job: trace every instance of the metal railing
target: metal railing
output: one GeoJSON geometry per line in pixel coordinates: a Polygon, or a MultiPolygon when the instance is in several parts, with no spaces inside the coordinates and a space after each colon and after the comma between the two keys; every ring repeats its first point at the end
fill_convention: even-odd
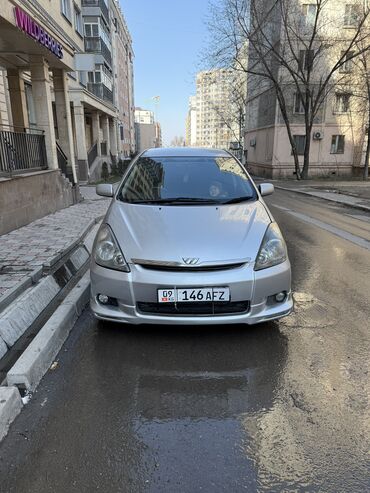
{"type": "Polygon", "coordinates": [[[89,168],[91,167],[98,154],[97,149],[97,143],[95,143],[90,149],[88,152],[88,164],[89,168]]]}
{"type": "Polygon", "coordinates": [[[75,185],[75,181],[74,179],[72,167],[69,163],[68,158],[58,143],[56,143],[57,156],[58,162],[58,166],[61,170],[65,177],[74,185],[75,185]]]}
{"type": "Polygon", "coordinates": [[[0,130],[0,175],[11,176],[12,174],[43,169],[47,169],[48,167],[46,155],[45,140],[44,132],[36,129],[24,128],[1,125],[0,130]]]}
{"type": "Polygon", "coordinates": [[[90,53],[101,53],[108,64],[112,67],[112,58],[111,51],[104,41],[103,41],[101,37],[97,36],[85,36],[84,40],[85,52],[90,53]]]}
{"type": "Polygon", "coordinates": [[[88,82],[87,85],[87,89],[96,96],[102,99],[111,103],[113,103],[113,92],[108,89],[104,84],[100,83],[94,83],[88,82]]]}

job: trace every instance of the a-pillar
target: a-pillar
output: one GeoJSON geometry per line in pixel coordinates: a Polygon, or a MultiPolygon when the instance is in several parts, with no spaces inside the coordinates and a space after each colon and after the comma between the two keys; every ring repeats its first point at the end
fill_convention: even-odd
{"type": "Polygon", "coordinates": [[[117,123],[116,119],[109,119],[109,125],[110,145],[110,150],[113,156],[117,157],[118,152],[117,143],[117,123]]]}
{"type": "Polygon", "coordinates": [[[75,183],[79,182],[75,164],[72,123],[70,104],[68,89],[68,80],[66,72],[61,69],[53,69],[53,81],[55,97],[55,101],[57,120],[59,144],[63,151],[67,156],[69,165],[71,166],[75,183]]]}
{"type": "Polygon", "coordinates": [[[93,144],[97,143],[97,155],[101,157],[101,145],[100,124],[100,114],[98,111],[94,111],[93,113],[92,111],[92,128],[93,140],[93,144]]]}
{"type": "Polygon", "coordinates": [[[18,127],[22,129],[29,127],[29,121],[28,117],[25,90],[24,81],[21,76],[21,71],[17,69],[8,69],[7,72],[8,84],[10,101],[12,113],[12,119],[14,127],[18,127]]]}
{"type": "Polygon", "coordinates": [[[54,125],[50,84],[49,67],[47,61],[41,56],[32,55],[30,58],[31,78],[32,84],[32,91],[35,109],[37,128],[44,131],[47,161],[50,169],[58,169],[55,134],[54,125]]]}
{"type": "Polygon", "coordinates": [[[74,103],[74,117],[76,137],[76,149],[77,161],[79,173],[78,173],[80,181],[88,181],[89,176],[89,172],[86,141],[85,118],[84,108],[83,105],[74,103]]]}
{"type": "Polygon", "coordinates": [[[109,123],[109,119],[108,115],[103,115],[102,120],[103,139],[106,143],[106,155],[109,156],[110,154],[110,134],[109,123]]]}

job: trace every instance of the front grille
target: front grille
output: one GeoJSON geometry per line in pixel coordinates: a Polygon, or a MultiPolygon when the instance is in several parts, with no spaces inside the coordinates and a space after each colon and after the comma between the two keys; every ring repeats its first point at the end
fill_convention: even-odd
{"type": "Polygon", "coordinates": [[[137,307],[140,312],[149,314],[158,315],[185,316],[191,316],[202,315],[206,316],[234,314],[234,315],[248,313],[250,304],[249,301],[240,301],[236,302],[194,302],[162,303],[156,303],[138,302],[137,307]]]}
{"type": "Polygon", "coordinates": [[[201,272],[218,271],[222,271],[234,269],[242,267],[246,263],[240,263],[220,265],[198,266],[178,266],[155,264],[141,264],[137,263],[141,267],[150,270],[162,271],[183,272],[181,273],[188,272],[201,272]]]}

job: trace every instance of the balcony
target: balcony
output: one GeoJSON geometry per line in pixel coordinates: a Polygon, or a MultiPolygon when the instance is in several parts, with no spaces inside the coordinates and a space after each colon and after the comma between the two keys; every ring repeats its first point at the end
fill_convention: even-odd
{"type": "Polygon", "coordinates": [[[85,36],[84,40],[85,44],[85,52],[90,53],[97,53],[101,54],[110,67],[112,66],[112,56],[110,50],[101,38],[97,36],[98,37],[85,36]]]}
{"type": "Polygon", "coordinates": [[[87,89],[93,94],[99,98],[112,104],[113,104],[113,92],[108,89],[104,84],[100,83],[94,83],[88,82],[87,85],[87,89]]]}
{"type": "Polygon", "coordinates": [[[99,7],[102,12],[103,16],[104,16],[107,23],[109,24],[109,10],[107,6],[104,1],[105,0],[82,0],[82,7],[99,7]]]}

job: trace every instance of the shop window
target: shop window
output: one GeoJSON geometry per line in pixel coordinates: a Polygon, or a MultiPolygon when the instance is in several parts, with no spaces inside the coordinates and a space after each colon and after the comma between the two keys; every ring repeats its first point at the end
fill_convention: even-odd
{"type": "Polygon", "coordinates": [[[34,102],[31,85],[26,83],[25,86],[25,92],[27,109],[29,124],[29,128],[32,129],[37,129],[37,123],[34,102]]]}
{"type": "Polygon", "coordinates": [[[343,135],[333,135],[332,137],[331,150],[331,154],[342,154],[344,153],[345,141],[345,136],[343,135]]]}

